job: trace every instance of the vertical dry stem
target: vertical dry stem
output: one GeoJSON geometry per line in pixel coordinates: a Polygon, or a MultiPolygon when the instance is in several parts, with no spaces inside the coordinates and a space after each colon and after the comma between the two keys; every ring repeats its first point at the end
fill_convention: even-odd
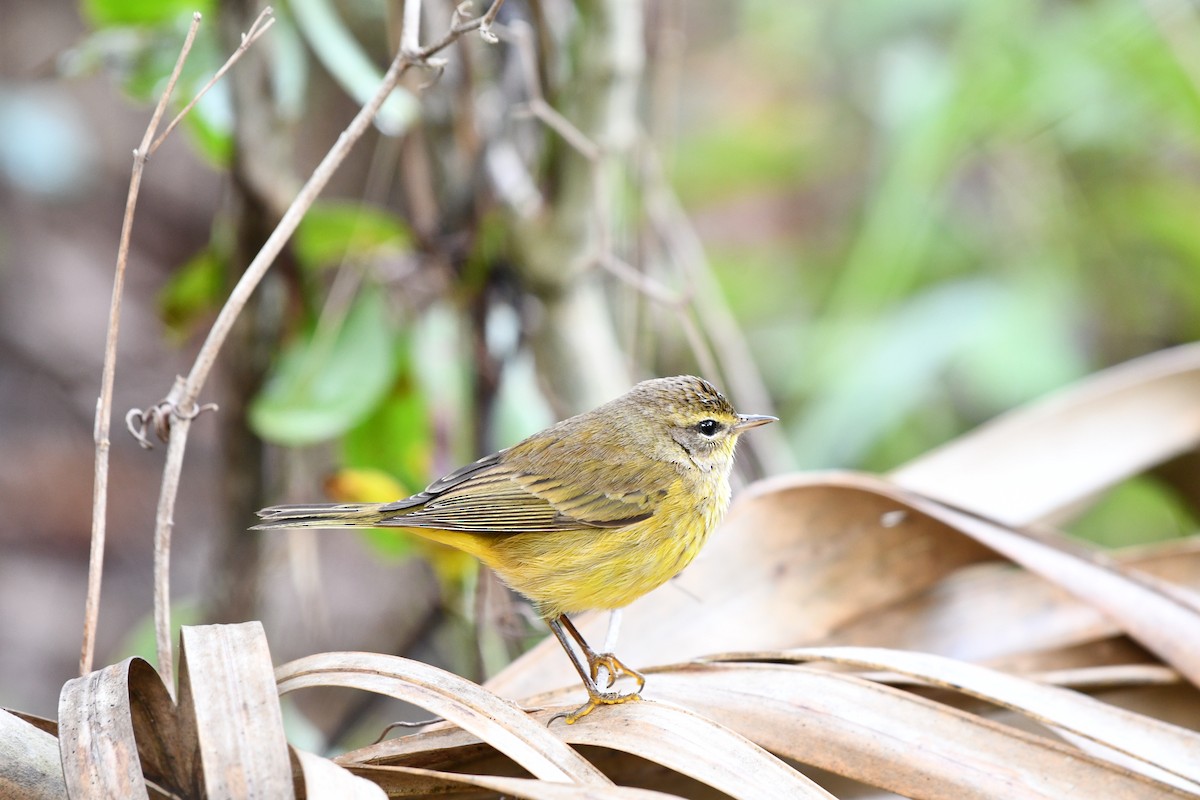
{"type": "Polygon", "coordinates": [[[193,19],[171,75],[138,148],[134,152],[134,160],[119,244],[106,340],[101,389],[97,404],[94,432],[94,441],[96,445],[91,538],[83,636],[80,661],[80,674],[84,675],[91,671],[94,655],[105,546],[112,400],[115,377],[116,351],[119,334],[121,304],[134,214],[145,164],[154,141],[154,136],[194,40],[201,18],[197,12],[193,19]]]}
{"type": "MultiPolygon", "coordinates": [[[[274,262],[308,210],[369,126],[382,105],[411,65],[423,62],[458,39],[462,34],[489,25],[504,0],[495,0],[483,17],[454,25],[439,41],[413,52],[398,52],[376,91],[349,124],[303,186],[261,249],[247,267],[218,315],[187,377],[172,392],[164,412],[169,415],[170,439],[158,505],[159,512],[155,532],[156,550],[169,557],[172,512],[175,506],[190,420],[197,413],[196,402],[219,353],[235,322],[266,272],[274,262]]],[[[156,639],[161,644],[170,641],[169,607],[166,597],[156,597],[156,639]]],[[[170,656],[159,652],[160,670],[165,684],[174,685],[173,673],[161,669],[170,665],[170,656]]],[[[166,573],[169,569],[169,558],[156,565],[156,572],[166,573]]],[[[156,586],[168,584],[166,576],[156,574],[156,586]]]]}

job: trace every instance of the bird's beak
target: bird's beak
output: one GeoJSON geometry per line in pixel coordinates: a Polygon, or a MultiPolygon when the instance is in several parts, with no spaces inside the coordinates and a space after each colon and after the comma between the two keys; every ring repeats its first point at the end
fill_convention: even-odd
{"type": "Polygon", "coordinates": [[[738,422],[732,427],[735,432],[740,432],[773,422],[778,421],[777,417],[766,415],[738,415],[738,422]]]}

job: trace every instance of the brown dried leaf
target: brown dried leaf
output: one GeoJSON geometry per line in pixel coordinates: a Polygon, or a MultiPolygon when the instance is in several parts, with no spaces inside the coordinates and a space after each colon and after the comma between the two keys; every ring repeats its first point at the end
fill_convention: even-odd
{"type": "Polygon", "coordinates": [[[283,732],[270,658],[260,622],[183,629],[180,702],[176,704],[152,667],[142,659],[130,659],[66,683],[60,696],[59,711],[61,757],[70,795],[77,797],[148,797],[146,780],[167,792],[182,797],[260,796],[284,798],[292,796],[291,768],[283,732]],[[283,746],[283,773],[277,755],[283,746]]]}
{"type": "Polygon", "coordinates": [[[803,668],[745,664],[690,668],[654,675],[653,696],[685,705],[754,739],[772,752],[914,798],[1029,798],[1102,797],[1108,800],[1141,800],[1158,797],[1195,797],[1045,738],[1036,736],[888,687],[848,675],[803,668]]]}
{"type": "MultiPolygon", "coordinates": [[[[560,722],[549,724],[549,730],[573,746],[586,745],[621,751],[664,766],[734,797],[831,798],[828,792],[745,737],[681,707],[657,702],[636,702],[600,708],[571,726],[560,722]]],[[[445,763],[463,763],[479,752],[473,748],[479,739],[460,729],[442,728],[425,733],[389,740],[342,756],[339,763],[382,765],[429,763],[431,754],[447,750],[445,763]]],[[[557,711],[568,709],[545,709],[532,715],[546,726],[557,711]]]]}
{"type": "Polygon", "coordinates": [[[400,657],[367,653],[329,653],[304,657],[281,666],[275,671],[280,694],[315,686],[343,686],[388,695],[419,706],[470,731],[523,766],[536,776],[547,780],[568,781],[593,785],[611,785],[606,777],[557,738],[515,706],[463,678],[432,666],[400,657]]]}
{"type": "Polygon", "coordinates": [[[371,765],[349,767],[355,774],[367,776],[394,797],[426,797],[450,793],[459,787],[474,787],[499,793],[506,797],[528,798],[528,800],[665,800],[676,796],[639,788],[567,784],[523,778],[455,773],[408,767],[371,765]]]}
{"type": "Polygon", "coordinates": [[[387,797],[387,793],[375,783],[357,776],[330,760],[292,747],[290,751],[294,772],[294,781],[297,787],[297,800],[331,798],[335,797],[344,800],[381,800],[387,797]]]}
{"type": "Polygon", "coordinates": [[[1076,739],[1101,745],[1103,749],[1094,752],[1105,758],[1110,749],[1131,758],[1121,762],[1130,768],[1192,792],[1200,792],[1200,734],[1115,707],[1078,693],[940,656],[879,648],[842,647],[838,648],[806,648],[779,653],[725,654],[712,657],[711,661],[783,661],[797,663],[821,661],[905,674],[935,686],[948,688],[1018,712],[1076,739]]]}
{"type": "MultiPolygon", "coordinates": [[[[1103,613],[1035,574],[998,564],[968,566],[909,600],[852,621],[833,633],[822,644],[864,644],[925,651],[973,661],[989,660],[1016,670],[1057,669],[1061,652],[1072,665],[1084,664],[1068,652],[1117,635],[1121,630],[1103,613]]],[[[1110,556],[1120,564],[1196,590],[1200,588],[1200,537],[1116,551],[1110,556]]],[[[1106,647],[1123,660],[1143,660],[1115,644],[1106,647]]]]}
{"type": "Polygon", "coordinates": [[[66,796],[67,790],[56,737],[11,713],[0,709],[0,798],[22,798],[26,800],[55,800],[66,796]]]}
{"type": "Polygon", "coordinates": [[[1200,344],[1191,344],[1151,354],[1109,369],[1025,407],[1002,416],[890,473],[889,478],[900,486],[1012,525],[1023,525],[1061,515],[1102,490],[1200,445],[1200,344]]]}
{"type": "Polygon", "coordinates": [[[148,670],[157,681],[157,673],[142,659],[129,659],[66,682],[60,694],[59,705],[59,743],[68,795],[77,798],[92,797],[148,798],[130,712],[129,689],[133,673],[148,670]]]}
{"type": "Polygon", "coordinates": [[[274,670],[261,623],[253,622],[235,625],[186,626],[182,629],[179,706],[191,711],[203,765],[204,785],[208,797],[291,797],[293,793],[292,769],[274,678],[274,670]]]}
{"type": "MultiPolygon", "coordinates": [[[[909,497],[906,503],[914,510],[935,516],[1036,574],[1062,587],[1091,606],[1100,610],[1130,636],[1156,654],[1195,684],[1200,685],[1200,612],[1184,593],[1172,590],[1169,584],[1132,569],[1125,569],[1103,554],[1089,552],[1050,530],[1039,530],[1036,536],[921,498],[909,497]]],[[[885,492],[892,491],[879,481],[875,490],[885,492]]]]}
{"type": "MultiPolygon", "coordinates": [[[[778,755],[909,797],[929,799],[1102,797],[1111,800],[1196,796],[1135,773],[1050,739],[1033,735],[905,692],[848,675],[805,667],[756,664],[689,665],[655,672],[645,691],[650,701],[600,708],[573,726],[553,726],[568,741],[581,744],[595,736],[613,740],[599,743],[641,753],[641,743],[621,745],[632,717],[645,709],[665,707],[657,699],[689,708],[714,723],[726,726],[778,755]]],[[[457,728],[442,728],[384,742],[342,757],[375,763],[402,764],[441,762],[447,766],[477,759],[477,738],[457,728]]],[[[675,737],[692,737],[687,723],[670,725],[658,747],[671,748],[675,737]]],[[[689,776],[700,767],[683,762],[672,767],[689,776]]],[[[724,758],[724,749],[705,748],[709,759],[724,758]]]]}

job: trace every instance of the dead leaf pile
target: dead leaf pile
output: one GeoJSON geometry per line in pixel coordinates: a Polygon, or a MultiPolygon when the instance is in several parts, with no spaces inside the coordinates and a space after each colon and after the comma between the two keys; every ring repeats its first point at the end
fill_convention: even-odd
{"type": "MultiPolygon", "coordinates": [[[[135,658],[72,681],[62,691],[57,724],[0,711],[0,797],[399,797],[648,798],[653,797],[1200,798],[1200,541],[1196,537],[1122,551],[1098,551],[1056,529],[1124,479],[1157,469],[1187,503],[1198,506],[1195,450],[1200,440],[1200,347],[1187,346],[1131,362],[1006,416],[883,477],[849,473],[791,475],[761,482],[742,494],[706,552],[682,577],[627,609],[620,656],[649,673],[643,702],[601,708],[575,725],[545,724],[557,712],[579,704],[583,691],[554,641],[544,641],[483,687],[417,661],[368,653],[328,653],[273,667],[258,623],[184,629],[179,697],[173,698],[148,664],[135,658]],[[278,694],[334,685],[396,697],[427,709],[445,722],[330,759],[297,750],[285,741],[278,694]]],[[[601,616],[579,620],[585,636],[601,638],[601,616]]]]}

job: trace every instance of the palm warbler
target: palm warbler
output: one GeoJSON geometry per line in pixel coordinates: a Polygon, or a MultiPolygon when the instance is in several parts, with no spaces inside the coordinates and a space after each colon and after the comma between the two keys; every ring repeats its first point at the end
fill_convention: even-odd
{"type": "Polygon", "coordinates": [[[740,415],[710,383],[694,376],[644,380],[624,395],[593,410],[565,420],[510,447],[450,473],[416,495],[390,503],[275,506],[261,511],[259,529],[299,527],[399,527],[470,553],[494,570],[511,588],[530,600],[558,639],[583,681],[590,700],[565,718],[571,724],[601,704],[615,704],[638,698],[646,679],[610,653],[597,653],[587,644],[567,615],[587,610],[621,608],[679,573],[695,556],[725,512],[731,496],[729,480],[737,439],[745,430],[777,420],[772,416],[740,415]],[[600,667],[607,671],[609,690],[621,672],[635,678],[639,689],[629,694],[601,690],[598,684],[600,667]],[[579,645],[583,661],[572,648],[569,638],[579,645]]]}

